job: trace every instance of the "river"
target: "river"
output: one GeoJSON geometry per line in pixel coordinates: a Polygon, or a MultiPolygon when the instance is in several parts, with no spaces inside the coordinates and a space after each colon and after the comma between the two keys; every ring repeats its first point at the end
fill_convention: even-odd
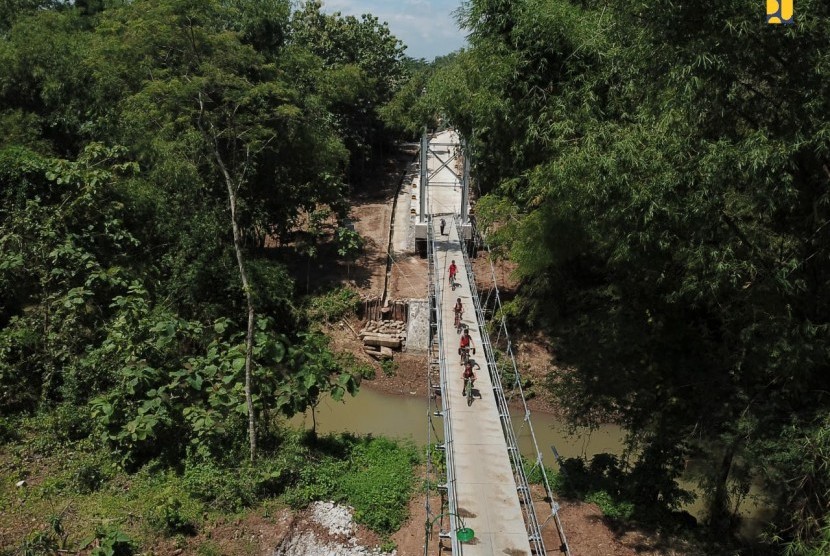
{"type": "MultiPolygon", "coordinates": [[[[427,438],[428,416],[428,406],[426,398],[411,396],[398,396],[382,393],[364,386],[356,397],[339,402],[326,398],[317,407],[316,416],[318,431],[323,434],[328,433],[350,432],[363,435],[368,434],[411,440],[419,445],[424,445],[427,438]]],[[[622,454],[624,431],[616,425],[604,425],[594,432],[583,431],[575,435],[568,435],[566,425],[549,414],[538,412],[530,415],[535,434],[546,465],[556,468],[551,446],[555,447],[562,457],[590,456],[603,452],[622,454]]],[[[529,428],[522,425],[522,411],[514,411],[512,416],[522,452],[525,456],[535,459],[529,428]]],[[[293,426],[310,428],[313,423],[309,412],[290,420],[293,426]]],[[[440,418],[434,418],[434,425],[440,431],[442,426],[440,418]]]]}

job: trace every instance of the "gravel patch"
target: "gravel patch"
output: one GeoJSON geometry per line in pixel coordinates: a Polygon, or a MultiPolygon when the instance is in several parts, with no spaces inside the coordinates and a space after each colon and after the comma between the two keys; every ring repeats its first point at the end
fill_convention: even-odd
{"type": "Polygon", "coordinates": [[[378,548],[370,548],[359,545],[355,536],[355,526],[352,512],[352,508],[336,504],[332,502],[315,502],[309,507],[308,518],[298,525],[280,544],[272,554],[274,556],[397,556],[397,551],[384,552],[378,548]],[[323,530],[326,534],[318,534],[314,528],[323,530]]]}
{"type": "Polygon", "coordinates": [[[352,510],[350,507],[338,505],[332,502],[314,502],[310,507],[312,519],[326,529],[332,536],[347,537],[351,537],[354,532],[354,524],[352,514],[352,510]]]}

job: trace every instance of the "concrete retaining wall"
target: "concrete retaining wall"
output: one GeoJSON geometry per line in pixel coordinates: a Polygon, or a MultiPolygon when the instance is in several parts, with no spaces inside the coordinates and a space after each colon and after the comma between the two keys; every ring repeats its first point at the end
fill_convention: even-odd
{"type": "Polygon", "coordinates": [[[427,300],[413,299],[409,301],[409,310],[406,345],[406,352],[423,353],[428,352],[430,331],[430,317],[429,304],[427,300]]]}

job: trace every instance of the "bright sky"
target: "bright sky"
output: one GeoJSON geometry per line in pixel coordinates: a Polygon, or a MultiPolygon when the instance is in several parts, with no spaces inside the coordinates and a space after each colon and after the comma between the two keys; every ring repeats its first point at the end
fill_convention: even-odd
{"type": "Polygon", "coordinates": [[[338,11],[345,15],[359,16],[365,13],[370,13],[388,24],[390,31],[407,46],[405,54],[413,58],[424,58],[429,61],[438,56],[445,55],[462,47],[465,43],[464,32],[458,28],[453,13],[460,5],[461,0],[322,0],[324,11],[330,13],[338,11]]]}

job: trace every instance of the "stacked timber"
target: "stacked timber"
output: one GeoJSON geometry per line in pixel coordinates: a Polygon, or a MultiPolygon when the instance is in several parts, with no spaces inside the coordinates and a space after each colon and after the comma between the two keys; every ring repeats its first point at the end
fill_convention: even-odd
{"type": "Polygon", "coordinates": [[[364,296],[361,300],[359,315],[362,319],[370,321],[381,320],[382,316],[381,310],[382,308],[382,298],[375,296],[364,296]]]}
{"type": "Polygon", "coordinates": [[[390,319],[393,321],[399,321],[405,324],[408,320],[408,301],[404,300],[389,300],[386,307],[381,310],[384,312],[384,319],[390,319]]]}
{"type": "Polygon", "coordinates": [[[382,298],[375,296],[364,296],[361,300],[359,311],[359,316],[363,319],[369,321],[374,321],[389,320],[406,322],[408,317],[408,301],[404,300],[388,300],[384,306],[382,298]]]}
{"type": "Polygon", "coordinates": [[[364,345],[364,351],[377,359],[383,359],[392,358],[394,350],[400,350],[405,345],[406,335],[406,323],[402,321],[392,320],[373,320],[366,323],[366,325],[360,330],[358,334],[364,345]]]}

